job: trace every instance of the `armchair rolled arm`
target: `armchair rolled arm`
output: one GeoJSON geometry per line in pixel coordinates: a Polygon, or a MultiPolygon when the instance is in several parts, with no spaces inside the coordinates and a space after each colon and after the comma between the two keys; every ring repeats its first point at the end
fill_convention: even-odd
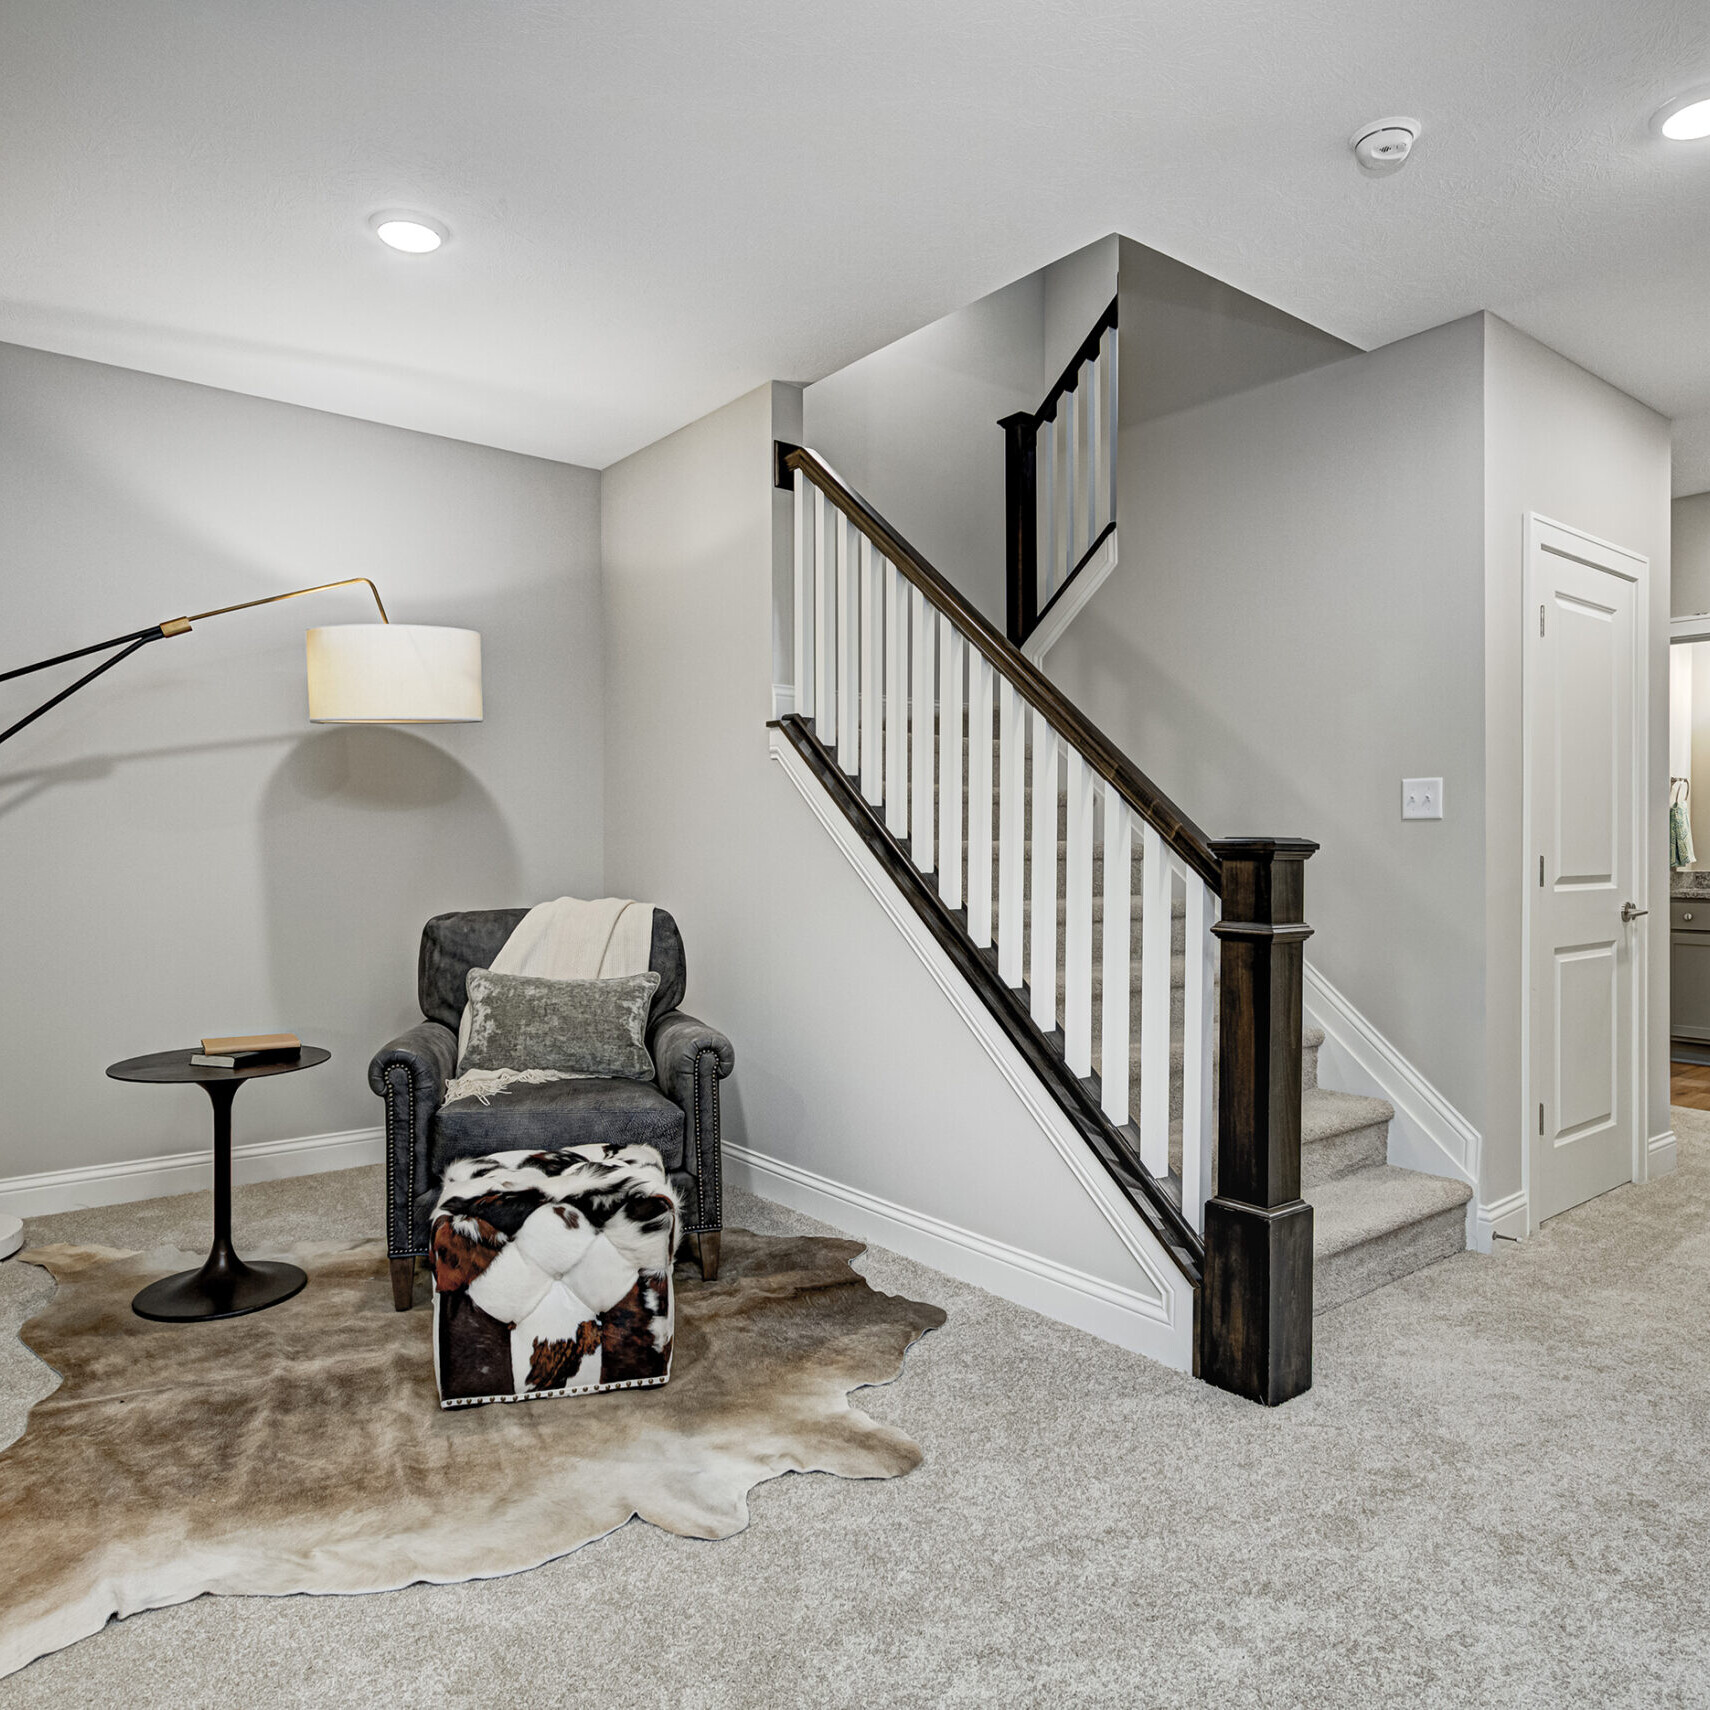
{"type": "Polygon", "coordinates": [[[718,1232],[722,1227],[722,1205],[719,1082],[734,1070],[735,1050],[727,1036],[695,1017],[673,1010],[654,1020],[647,1038],[661,1090],[686,1113],[689,1142],[684,1166],[693,1180],[693,1202],[686,1205],[686,1231],[700,1238],[703,1276],[716,1277],[718,1269],[718,1232]]]}
{"type": "Polygon", "coordinates": [[[456,1066],[457,1036],[443,1024],[424,1020],[383,1047],[373,1058],[369,1067],[370,1088],[383,1097],[387,1091],[386,1070],[395,1065],[403,1067],[425,1090],[432,1089],[436,1106],[446,1082],[452,1078],[456,1066]]]}
{"type": "Polygon", "coordinates": [[[381,1049],[369,1063],[370,1088],[384,1100],[386,1138],[388,1249],[394,1257],[425,1251],[425,1240],[416,1226],[416,1199],[428,1180],[428,1146],[430,1126],[456,1065],[457,1035],[440,1023],[424,1020],[381,1049]]]}
{"type": "Polygon", "coordinates": [[[703,1053],[715,1054],[717,1078],[727,1078],[734,1068],[735,1054],[731,1041],[717,1029],[679,1010],[673,1010],[658,1018],[649,1031],[648,1042],[660,1088],[686,1111],[693,1108],[695,1078],[703,1053]]]}

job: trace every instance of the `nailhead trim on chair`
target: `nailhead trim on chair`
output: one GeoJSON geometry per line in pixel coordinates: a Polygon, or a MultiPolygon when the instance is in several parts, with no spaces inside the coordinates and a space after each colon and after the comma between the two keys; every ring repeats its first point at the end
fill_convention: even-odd
{"type": "Polygon", "coordinates": [[[663,1376],[621,1381],[605,1384],[564,1388],[548,1391],[534,1391],[518,1394],[501,1394],[485,1397],[442,1399],[439,1405],[444,1409],[484,1405],[495,1402],[508,1404],[602,1392],[610,1392],[635,1387],[653,1387],[665,1385],[670,1377],[668,1373],[663,1376]]]}
{"type": "Polygon", "coordinates": [[[704,1049],[697,1054],[693,1079],[697,1204],[698,1220],[685,1228],[685,1233],[697,1234],[722,1230],[722,1202],[720,1172],[720,1105],[717,1069],[718,1052],[712,1049],[704,1049]],[[712,1138],[711,1166],[709,1171],[703,1143],[702,1102],[702,1069],[710,1058],[712,1066],[708,1079],[712,1138]],[[706,1216],[710,1198],[713,1220],[709,1222],[706,1216]]]}
{"type": "Polygon", "coordinates": [[[414,1079],[406,1065],[394,1062],[386,1070],[387,1097],[385,1101],[386,1133],[386,1193],[390,1231],[388,1245],[390,1258],[426,1256],[428,1248],[413,1246],[414,1171],[416,1127],[414,1079]],[[404,1226],[401,1244],[395,1246],[390,1236],[396,1236],[398,1215],[395,1192],[395,1105],[398,1094],[394,1073],[403,1079],[403,1093],[408,1109],[409,1142],[407,1156],[406,1196],[402,1213],[404,1226]]]}

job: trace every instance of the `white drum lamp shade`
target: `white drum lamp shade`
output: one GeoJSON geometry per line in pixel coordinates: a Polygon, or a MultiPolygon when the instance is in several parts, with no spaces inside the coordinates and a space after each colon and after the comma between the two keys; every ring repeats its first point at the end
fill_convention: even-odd
{"type": "Polygon", "coordinates": [[[310,722],[320,723],[448,723],[481,721],[483,714],[480,633],[470,630],[433,626],[367,623],[315,628],[307,630],[307,669],[310,722]]]}

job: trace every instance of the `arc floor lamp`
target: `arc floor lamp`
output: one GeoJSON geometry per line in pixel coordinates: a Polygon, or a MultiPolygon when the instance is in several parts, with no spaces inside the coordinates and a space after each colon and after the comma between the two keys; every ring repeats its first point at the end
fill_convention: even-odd
{"type": "MultiPolygon", "coordinates": [[[[110,656],[0,733],[2,744],[97,678],[150,643],[189,633],[197,622],[344,586],[366,586],[374,598],[380,622],[309,628],[306,638],[309,721],[315,723],[455,723],[480,721],[483,716],[480,634],[466,629],[391,623],[376,585],[367,577],[352,577],[180,617],[0,673],[0,683],[104,652],[110,656]]],[[[19,1219],[0,1213],[0,1259],[17,1250],[23,1237],[19,1219]]]]}

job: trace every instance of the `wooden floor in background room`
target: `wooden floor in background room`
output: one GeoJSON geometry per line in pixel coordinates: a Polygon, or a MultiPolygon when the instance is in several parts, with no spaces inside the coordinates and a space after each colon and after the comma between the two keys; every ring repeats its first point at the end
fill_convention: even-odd
{"type": "Polygon", "coordinates": [[[1701,1110],[1710,1110],[1710,1064],[1682,1061],[1675,1059],[1670,1062],[1670,1104],[1701,1110]]]}

